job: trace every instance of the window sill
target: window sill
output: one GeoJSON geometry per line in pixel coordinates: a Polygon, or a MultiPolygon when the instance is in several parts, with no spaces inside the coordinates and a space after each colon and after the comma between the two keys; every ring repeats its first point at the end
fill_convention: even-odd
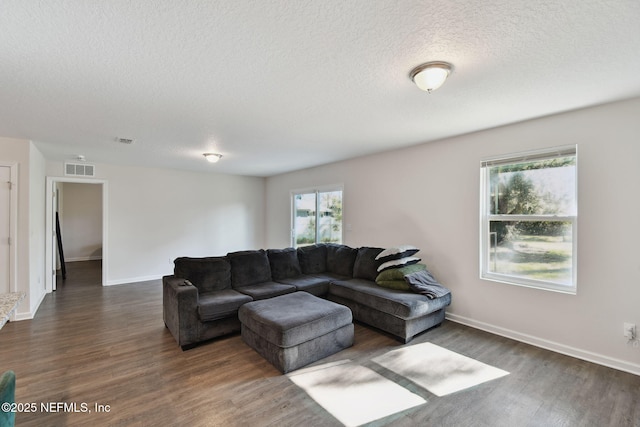
{"type": "Polygon", "coordinates": [[[577,295],[577,290],[576,286],[558,284],[556,283],[525,279],[517,277],[505,275],[488,273],[484,273],[480,275],[480,279],[495,282],[516,286],[536,289],[572,295],[577,295]]]}

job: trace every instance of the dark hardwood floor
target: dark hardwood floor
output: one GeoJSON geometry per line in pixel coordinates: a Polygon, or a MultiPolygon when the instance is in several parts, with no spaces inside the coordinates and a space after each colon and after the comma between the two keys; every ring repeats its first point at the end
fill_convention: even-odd
{"type": "MultiPolygon", "coordinates": [[[[17,413],[16,426],[114,425],[124,426],[340,426],[337,421],[304,392],[243,343],[238,334],[211,341],[186,352],[182,352],[162,322],[162,282],[154,281],[107,287],[100,286],[100,262],[69,263],[67,279],[54,294],[47,295],[34,319],[8,323],[0,332],[0,370],[13,369],[17,376],[16,402],[37,404],[37,411],[17,413]],[[56,412],[41,411],[40,403],[49,404],[56,412]],[[56,402],[76,405],[77,412],[71,412],[72,407],[57,406],[56,402]],[[95,404],[105,405],[102,412],[96,412],[95,404]],[[82,412],[84,403],[91,412],[82,412]]],[[[374,370],[426,399],[426,404],[386,417],[369,425],[378,426],[640,426],[640,377],[575,359],[446,321],[443,325],[417,337],[411,344],[430,342],[510,372],[506,377],[446,396],[438,397],[371,362],[372,358],[399,347],[400,343],[371,328],[356,323],[355,346],[317,363],[350,359],[374,370]]]]}

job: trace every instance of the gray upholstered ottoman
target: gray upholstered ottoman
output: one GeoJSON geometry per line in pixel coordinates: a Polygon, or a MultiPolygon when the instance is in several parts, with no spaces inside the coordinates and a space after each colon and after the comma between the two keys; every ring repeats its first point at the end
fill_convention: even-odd
{"type": "Polygon", "coordinates": [[[238,313],[241,324],[241,334],[243,341],[285,374],[349,347],[353,345],[354,332],[350,308],[317,297],[306,292],[296,292],[276,297],[247,303],[241,306],[238,313]]]}

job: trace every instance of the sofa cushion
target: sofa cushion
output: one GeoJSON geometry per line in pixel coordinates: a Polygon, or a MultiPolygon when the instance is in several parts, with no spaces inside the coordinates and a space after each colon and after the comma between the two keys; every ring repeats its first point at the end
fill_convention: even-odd
{"type": "Polygon", "coordinates": [[[203,322],[217,320],[235,315],[240,306],[253,300],[250,296],[241,293],[231,289],[211,292],[199,295],[198,304],[198,315],[203,322]]]}
{"type": "Polygon", "coordinates": [[[303,273],[302,272],[299,262],[296,249],[292,248],[288,248],[284,249],[268,249],[267,254],[270,266],[272,278],[275,282],[283,279],[299,276],[303,273]]]}
{"type": "Polygon", "coordinates": [[[329,282],[336,280],[346,280],[351,279],[351,277],[338,274],[329,272],[324,272],[326,273],[321,273],[312,275],[312,276],[325,280],[329,282]]]}
{"type": "Polygon", "coordinates": [[[387,248],[378,255],[376,259],[382,263],[393,260],[409,257],[417,253],[419,250],[417,247],[409,245],[402,245],[395,247],[387,248]]]}
{"type": "Polygon", "coordinates": [[[343,276],[352,277],[354,264],[357,254],[357,250],[345,245],[333,244],[327,244],[327,252],[326,263],[327,271],[333,273],[343,276]]]}
{"type": "Polygon", "coordinates": [[[354,264],[353,273],[353,277],[374,281],[378,274],[377,269],[382,262],[376,260],[376,256],[382,252],[383,248],[369,247],[362,247],[357,249],[357,255],[354,264]]]}
{"type": "Polygon", "coordinates": [[[255,300],[260,300],[274,297],[294,292],[297,290],[295,286],[286,284],[273,282],[270,281],[257,284],[244,286],[237,288],[238,291],[250,296],[255,300]]]}
{"type": "Polygon", "coordinates": [[[327,248],[325,244],[316,244],[297,248],[298,257],[301,268],[303,274],[314,274],[326,272],[327,248]]]}
{"type": "Polygon", "coordinates": [[[451,300],[450,294],[443,297],[430,300],[426,296],[410,292],[381,287],[370,281],[359,279],[350,279],[352,280],[334,281],[331,282],[329,292],[338,297],[355,301],[360,304],[385,313],[406,319],[422,316],[438,310],[445,307],[450,304],[451,300]]]}
{"type": "Polygon", "coordinates": [[[331,279],[322,275],[300,275],[300,276],[278,280],[279,282],[295,286],[298,291],[304,291],[312,294],[316,296],[323,296],[327,294],[331,279]]]}
{"type": "Polygon", "coordinates": [[[236,289],[245,286],[254,285],[259,283],[271,281],[271,272],[268,258],[266,252],[262,250],[257,250],[243,251],[228,253],[227,256],[231,266],[231,286],[236,289]]]}
{"type": "Polygon", "coordinates": [[[174,275],[179,278],[187,279],[198,289],[199,293],[204,293],[222,290],[231,288],[231,268],[229,263],[225,258],[221,257],[192,258],[186,257],[180,257],[174,260],[174,275]]]}

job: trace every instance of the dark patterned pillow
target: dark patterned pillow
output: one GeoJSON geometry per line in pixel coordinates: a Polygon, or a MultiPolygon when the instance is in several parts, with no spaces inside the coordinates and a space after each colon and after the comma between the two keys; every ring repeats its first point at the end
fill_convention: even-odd
{"type": "Polygon", "coordinates": [[[384,263],[393,260],[409,257],[417,253],[420,249],[414,246],[408,245],[402,245],[400,246],[388,248],[381,252],[375,259],[381,263],[384,263]]]}

